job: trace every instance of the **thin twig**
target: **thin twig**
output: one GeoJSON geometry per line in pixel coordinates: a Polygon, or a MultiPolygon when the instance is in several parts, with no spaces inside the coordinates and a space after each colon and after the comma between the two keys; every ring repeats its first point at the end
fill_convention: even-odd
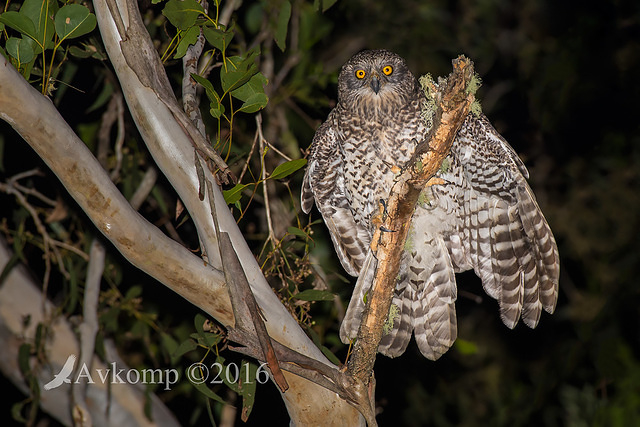
{"type": "Polygon", "coordinates": [[[259,140],[259,133],[257,129],[256,131],[253,142],[245,163],[238,179],[238,182],[242,182],[242,180],[249,166],[250,160],[252,157],[259,140]]]}
{"type": "Polygon", "coordinates": [[[231,19],[232,13],[241,6],[243,0],[230,0],[225,2],[223,7],[219,14],[218,23],[226,27],[229,23],[231,19]]]}
{"type": "MultiPolygon", "coordinates": [[[[104,269],[106,249],[98,239],[94,239],[91,246],[87,274],[85,284],[83,304],[83,321],[79,326],[80,355],[76,369],[87,367],[91,372],[94,352],[96,335],[99,329],[97,313],[101,281],[104,269]]],[[[76,425],[91,425],[91,413],[85,399],[88,382],[72,383],[72,415],[76,425]]]]}
{"type": "Polygon", "coordinates": [[[124,103],[122,93],[119,91],[114,95],[117,121],[117,130],[116,139],[114,145],[114,149],[116,156],[116,164],[110,174],[110,179],[114,182],[119,181],[120,171],[122,166],[123,156],[123,147],[125,139],[124,118],[124,103]]]}
{"type": "Polygon", "coordinates": [[[26,187],[17,182],[13,182],[12,185],[18,190],[24,194],[32,196],[49,205],[54,208],[58,203],[57,201],[50,198],[41,193],[37,190],[33,188],[26,187]]]}
{"type": "Polygon", "coordinates": [[[141,205],[147,198],[155,185],[157,178],[158,173],[155,166],[150,166],[145,173],[136,190],[131,197],[129,201],[131,205],[135,210],[139,210],[141,205]]]}
{"type": "Polygon", "coordinates": [[[85,261],[89,261],[90,257],[89,255],[80,249],[70,244],[60,241],[53,239],[51,239],[51,244],[57,247],[68,250],[74,253],[79,256],[85,261]]]}
{"type": "Polygon", "coordinates": [[[279,155],[287,161],[291,161],[293,159],[292,158],[288,156],[278,149],[271,143],[267,140],[265,139],[264,141],[269,148],[270,148],[279,155]]]}
{"type": "MultiPolygon", "coordinates": [[[[34,207],[29,203],[24,195],[14,187],[12,185],[0,183],[0,190],[8,194],[11,194],[15,196],[19,204],[25,208],[32,218],[38,232],[41,236],[43,240],[43,256],[45,263],[45,270],[43,276],[43,295],[45,295],[43,299],[43,312],[45,312],[46,290],[47,292],[51,269],[51,252],[50,254],[51,239],[46,230],[46,228],[40,219],[34,207]]],[[[61,269],[64,269],[64,265],[60,265],[61,269]]]]}
{"type": "Polygon", "coordinates": [[[267,223],[269,234],[268,238],[274,247],[277,245],[277,240],[274,233],[270,209],[265,161],[266,152],[264,146],[266,141],[262,133],[262,122],[261,115],[257,113],[256,117],[257,129],[259,137],[259,141],[261,156],[261,176],[263,187],[263,193],[265,210],[267,223]]]}
{"type": "MultiPolygon", "coordinates": [[[[196,42],[188,47],[186,52],[182,59],[183,68],[182,91],[183,107],[187,115],[193,124],[205,138],[206,132],[199,106],[199,97],[197,92],[198,84],[190,75],[198,73],[198,65],[200,57],[204,49],[205,39],[201,28],[196,42]]],[[[208,4],[206,0],[200,0],[200,3],[206,13],[208,10],[208,4]]]]}

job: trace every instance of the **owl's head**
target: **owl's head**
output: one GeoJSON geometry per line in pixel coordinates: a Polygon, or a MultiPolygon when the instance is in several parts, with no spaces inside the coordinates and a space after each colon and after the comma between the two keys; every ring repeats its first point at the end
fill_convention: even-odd
{"type": "Polygon", "coordinates": [[[415,98],[417,83],[415,78],[408,68],[405,62],[398,54],[385,50],[366,50],[358,53],[345,63],[341,70],[338,80],[338,101],[345,107],[351,110],[359,110],[360,112],[392,114],[395,109],[400,108],[415,98]]]}

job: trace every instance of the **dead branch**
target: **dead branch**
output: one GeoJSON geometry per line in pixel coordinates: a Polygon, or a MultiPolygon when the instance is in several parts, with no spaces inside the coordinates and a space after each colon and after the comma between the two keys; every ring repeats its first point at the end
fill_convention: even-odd
{"type": "Polygon", "coordinates": [[[287,382],[280,369],[277,357],[272,345],[271,339],[268,334],[262,315],[250,287],[239,260],[227,233],[221,232],[219,241],[221,254],[224,258],[224,266],[226,279],[229,286],[230,296],[236,320],[236,325],[242,325],[246,328],[244,324],[244,317],[239,316],[239,307],[247,307],[244,311],[249,313],[249,317],[255,330],[263,358],[267,363],[274,380],[283,393],[290,387],[287,382]]]}

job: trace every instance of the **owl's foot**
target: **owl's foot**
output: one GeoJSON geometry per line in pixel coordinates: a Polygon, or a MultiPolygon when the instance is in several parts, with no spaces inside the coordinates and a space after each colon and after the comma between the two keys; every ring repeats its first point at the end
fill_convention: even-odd
{"type": "Polygon", "coordinates": [[[377,229],[378,228],[383,224],[384,220],[384,215],[382,214],[376,214],[372,216],[370,221],[373,226],[377,229]]]}
{"type": "Polygon", "coordinates": [[[437,177],[433,177],[429,179],[429,180],[425,185],[425,187],[428,187],[436,185],[442,185],[447,184],[447,181],[441,178],[437,177]]]}

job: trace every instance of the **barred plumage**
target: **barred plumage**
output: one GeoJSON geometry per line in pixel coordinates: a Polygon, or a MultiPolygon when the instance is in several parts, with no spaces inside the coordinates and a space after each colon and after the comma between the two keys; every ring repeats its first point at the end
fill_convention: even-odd
{"type": "MultiPolygon", "coordinates": [[[[469,113],[456,138],[445,167],[438,174],[446,183],[425,188],[414,213],[393,300],[396,307],[393,328],[380,342],[379,352],[394,358],[404,352],[413,332],[420,350],[425,357],[436,360],[450,348],[457,336],[455,304],[457,291],[454,273],[472,269],[481,279],[485,292],[499,302],[501,320],[512,329],[520,319],[531,328],[537,325],[543,310],[554,312],[558,292],[559,260],[555,240],[527,182],[528,172],[516,153],[494,129],[485,116],[469,113]]],[[[371,286],[376,266],[376,260],[369,247],[375,226],[372,220],[379,210],[379,200],[387,198],[393,182],[395,166],[402,167],[428,132],[422,113],[426,99],[403,59],[387,50],[359,52],[344,65],[339,76],[338,104],[315,133],[302,189],[302,208],[308,214],[315,202],[325,221],[342,265],[348,273],[359,277],[341,328],[341,338],[345,343],[356,335],[364,305],[365,294],[371,286]]]]}

